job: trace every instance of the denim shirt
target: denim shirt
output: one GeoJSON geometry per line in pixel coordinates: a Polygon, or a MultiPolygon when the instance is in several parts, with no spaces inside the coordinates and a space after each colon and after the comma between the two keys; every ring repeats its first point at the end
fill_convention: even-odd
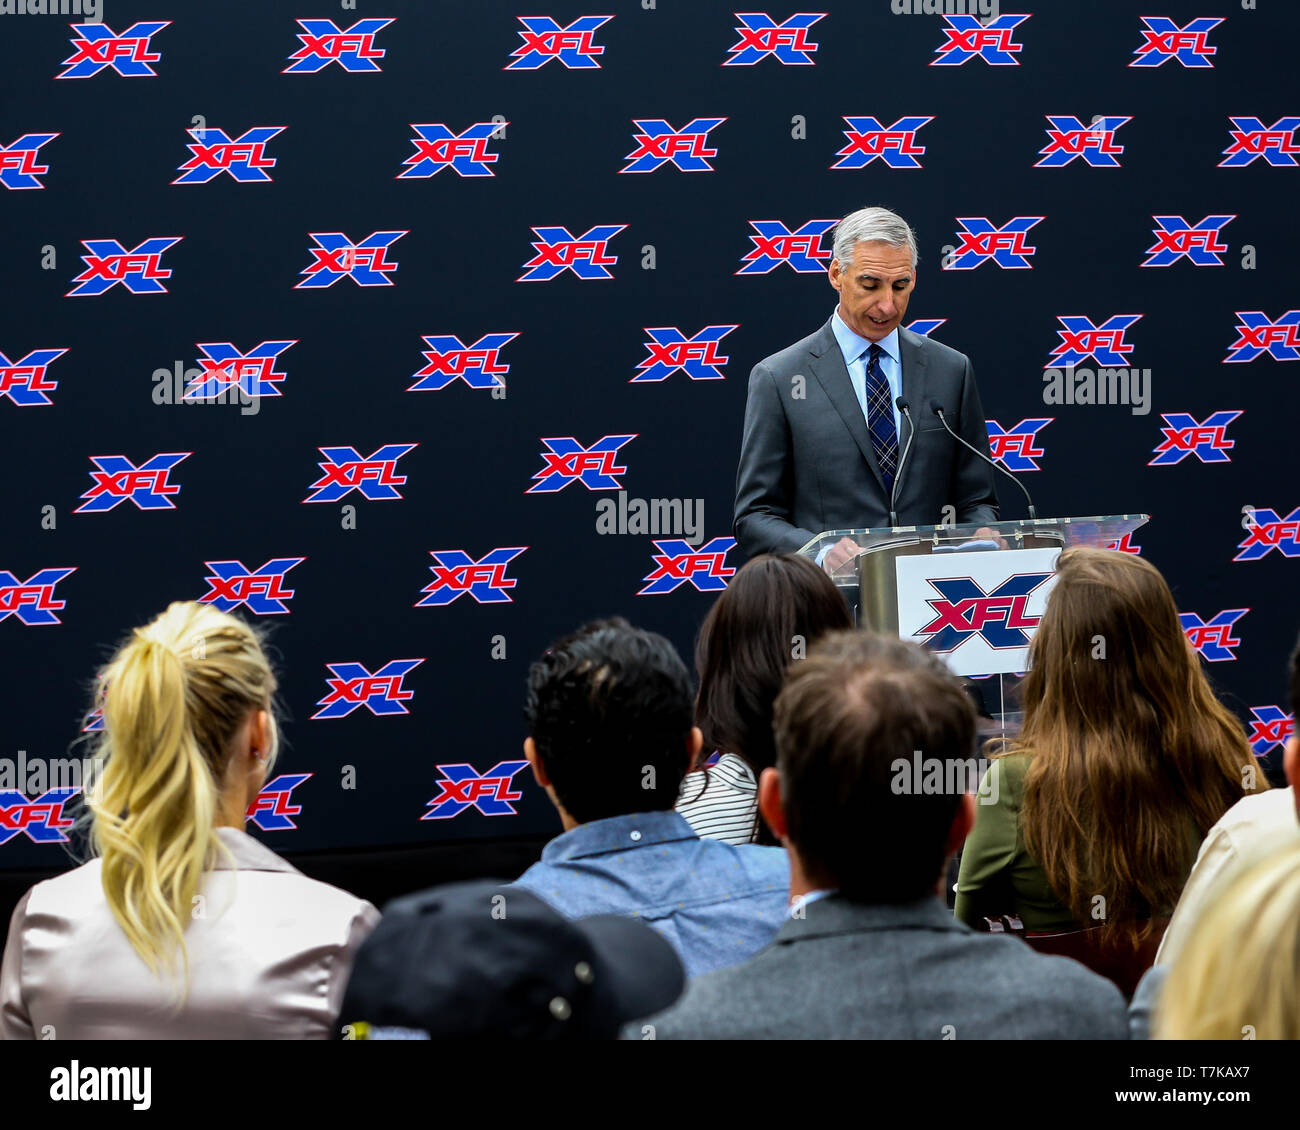
{"type": "Polygon", "coordinates": [[[638,813],[590,822],[558,836],[547,844],[540,859],[516,881],[570,919],[610,913],[640,918],[666,938],[676,949],[689,977],[740,963],[768,945],[786,918],[789,884],[788,858],[782,848],[753,845],[738,846],[699,837],[675,810],[638,813]]]}

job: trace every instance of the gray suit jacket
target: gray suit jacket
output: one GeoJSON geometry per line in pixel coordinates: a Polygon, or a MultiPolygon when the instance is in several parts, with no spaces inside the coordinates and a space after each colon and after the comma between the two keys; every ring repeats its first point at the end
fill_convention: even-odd
{"type": "MultiPolygon", "coordinates": [[[[868,428],[829,320],[819,331],[758,363],[751,372],[739,464],[733,533],[746,555],[794,552],[825,529],[889,527],[889,500],[873,452],[868,428]]],[[[900,525],[928,525],[943,522],[945,505],[953,506],[955,522],[994,522],[999,516],[994,472],[950,436],[928,405],[937,399],[954,430],[978,449],[989,451],[986,421],[969,360],[963,353],[904,329],[899,329],[903,398],[908,401],[917,434],[902,475],[897,507],[900,525]]],[[[904,417],[899,442],[900,459],[910,432],[904,417]]]]}
{"type": "Polygon", "coordinates": [[[804,907],[805,918],[785,922],[773,943],[747,962],[695,978],[675,1007],[626,1029],[627,1038],[646,1039],[645,1025],[653,1025],[655,1039],[787,1039],[791,1038],[968,1039],[1127,1039],[1125,999],[1114,985],[1071,959],[1041,955],[1016,938],[977,933],[957,922],[936,897],[903,906],[870,906],[829,895],[804,907]]]}

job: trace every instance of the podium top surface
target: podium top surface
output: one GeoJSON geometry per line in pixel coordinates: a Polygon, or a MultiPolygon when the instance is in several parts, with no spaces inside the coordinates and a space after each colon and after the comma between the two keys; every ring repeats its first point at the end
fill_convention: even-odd
{"type": "Polygon", "coordinates": [[[1148,514],[1027,519],[1002,522],[825,531],[806,543],[798,552],[815,560],[827,549],[847,537],[863,551],[877,551],[903,547],[928,545],[930,552],[1013,550],[1031,546],[1058,545],[1064,548],[1079,545],[1113,549],[1128,534],[1145,524],[1149,519],[1148,514]]]}

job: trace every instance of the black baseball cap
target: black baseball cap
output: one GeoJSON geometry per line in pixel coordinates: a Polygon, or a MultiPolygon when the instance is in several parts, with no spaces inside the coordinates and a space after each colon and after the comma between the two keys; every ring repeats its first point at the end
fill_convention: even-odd
{"type": "Polygon", "coordinates": [[[660,1012],[679,997],[685,985],[685,972],[672,946],[645,923],[612,914],[568,921],[530,891],[494,881],[476,881],[445,885],[395,900],[386,906],[380,923],[359,949],[338,1021],[350,1038],[422,1038],[615,1039],[622,1024],[660,1012]]]}

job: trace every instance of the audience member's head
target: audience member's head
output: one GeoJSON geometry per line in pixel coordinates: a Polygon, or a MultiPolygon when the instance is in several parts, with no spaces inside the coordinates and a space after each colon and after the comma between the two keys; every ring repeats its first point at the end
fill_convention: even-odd
{"type": "Polygon", "coordinates": [[[776,764],[772,730],[772,707],[790,662],[803,658],[810,646],[826,632],[853,627],[849,609],[827,573],[805,557],[761,555],[741,568],[712,606],[701,627],[694,657],[700,682],[694,718],[703,735],[703,750],[734,753],[746,762],[757,780],[762,770],[776,764]]]}
{"type": "Polygon", "coordinates": [[[246,810],[257,795],[276,753],[277,738],[271,703],[277,686],[258,634],[244,622],[207,604],[177,601],[146,627],[136,629],[100,673],[96,694],[105,725],[96,752],[103,770],[86,791],[93,846],[102,861],[103,888],[112,911],[134,949],[151,968],[161,968],[178,952],[184,957],[183,936],[200,880],[219,848],[214,829],[224,824],[242,828],[246,810]]]}
{"type": "Polygon", "coordinates": [[[1030,670],[1024,684],[1024,724],[1013,749],[1031,753],[1023,811],[1024,841],[1058,895],[1081,922],[1102,925],[1107,936],[1138,938],[1141,920],[1176,903],[1195,855],[1195,843],[1244,792],[1267,788],[1237,719],[1217,700],[1182,629],[1173,597],[1160,572],[1139,556],[1076,546],[1058,558],[1056,583],[1030,648],[1030,670]],[[1189,820],[1199,835],[1189,835],[1189,820]]]}
{"type": "Polygon", "coordinates": [[[590,623],[554,643],[529,669],[526,709],[529,736],[523,747],[539,784],[548,791],[568,826],[639,812],[673,809],[683,778],[699,748],[700,736],[692,721],[692,689],[689,674],[672,644],[660,635],[635,628],[619,617],[590,623]]]}
{"type": "Polygon", "coordinates": [[[393,901],[357,955],[339,1017],[349,1036],[367,1039],[615,1039],[622,1024],[657,1013],[677,999],[685,984],[683,967],[671,944],[643,922],[611,914],[569,921],[531,892],[487,880],[446,885],[393,901]]]}
{"type": "Polygon", "coordinates": [[[973,821],[973,802],[963,789],[974,767],[975,711],[963,687],[934,654],[908,641],[856,631],[827,634],[802,663],[793,666],[773,710],[778,766],[763,773],[759,794],[763,815],[791,853],[792,890],[835,889],[853,900],[872,903],[904,903],[934,895],[948,857],[959,847],[973,821]]]}
{"type": "Polygon", "coordinates": [[[1292,846],[1226,874],[1172,965],[1155,1010],[1155,1037],[1168,1039],[1240,1040],[1244,1038],[1300,1040],[1300,849],[1292,846]]]}

